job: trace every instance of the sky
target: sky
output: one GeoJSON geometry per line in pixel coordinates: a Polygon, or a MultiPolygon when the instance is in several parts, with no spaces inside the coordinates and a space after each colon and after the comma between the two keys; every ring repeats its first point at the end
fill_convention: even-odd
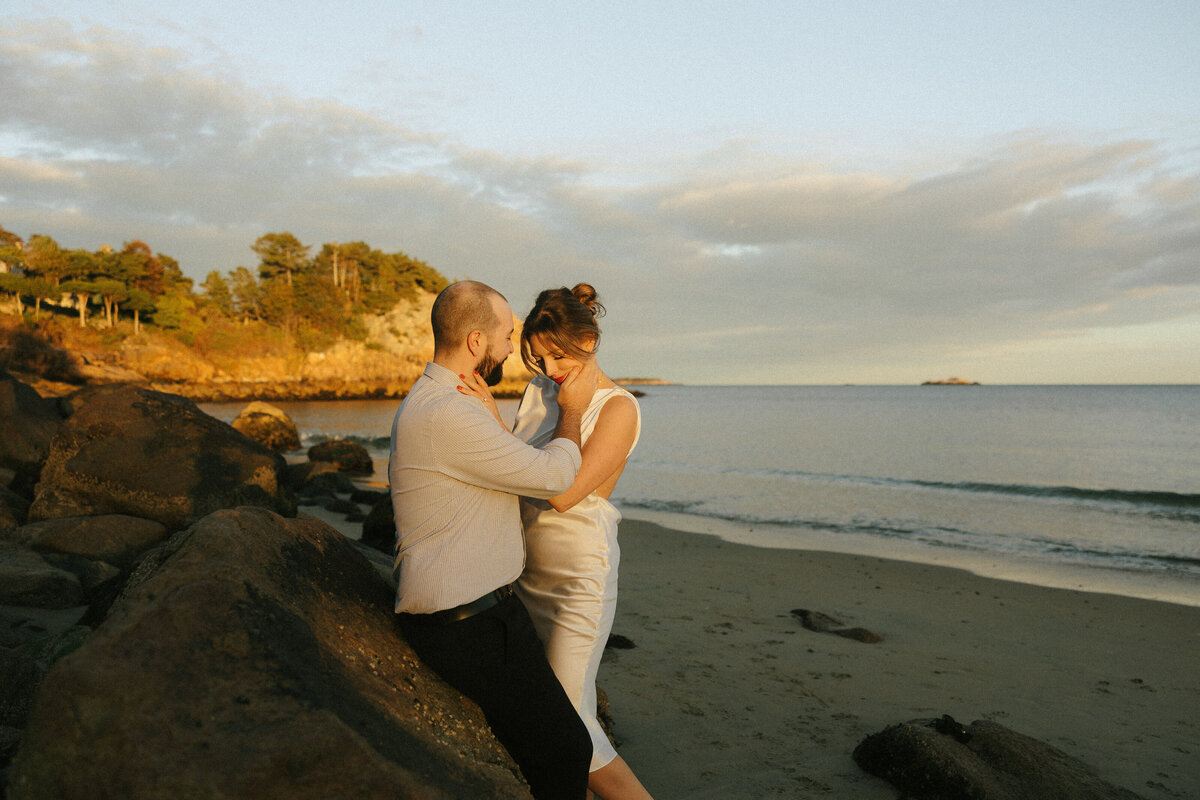
{"type": "Polygon", "coordinates": [[[600,364],[613,377],[656,377],[688,384],[911,384],[957,376],[987,384],[1200,382],[1200,2],[708,2],[407,2],[403,0],[139,2],[0,0],[0,226],[25,237],[46,233],[65,247],[91,249],[138,239],[177,259],[192,279],[258,263],[249,245],[266,232],[290,231],[307,245],[356,240],[423,260],[451,279],[473,278],[498,288],[522,317],[540,289],[588,281],[606,304],[600,364]]]}

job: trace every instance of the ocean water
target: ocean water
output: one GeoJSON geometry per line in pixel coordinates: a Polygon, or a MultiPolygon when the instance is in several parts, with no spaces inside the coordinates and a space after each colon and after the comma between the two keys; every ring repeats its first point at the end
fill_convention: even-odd
{"type": "MultiPolygon", "coordinates": [[[[724,387],[644,386],[642,437],[613,498],[624,515],[760,546],[810,548],[877,555],[968,568],[983,575],[1200,605],[1200,386],[724,387]]],[[[295,420],[307,444],[329,437],[351,437],[363,442],[377,459],[376,485],[385,485],[388,436],[398,400],[276,403],[295,420]]],[[[207,404],[205,409],[222,419],[232,420],[245,404],[207,404]]],[[[501,410],[511,418],[516,402],[506,401],[501,410]]]]}

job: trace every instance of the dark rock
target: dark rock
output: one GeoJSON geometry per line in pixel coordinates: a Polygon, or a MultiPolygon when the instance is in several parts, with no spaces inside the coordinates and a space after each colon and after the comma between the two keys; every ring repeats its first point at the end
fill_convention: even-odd
{"type": "Polygon", "coordinates": [[[95,591],[120,584],[124,573],[118,566],[101,561],[95,561],[78,555],[59,553],[41,553],[42,557],[51,565],[74,574],[79,580],[87,599],[95,591]]]}
{"type": "Polygon", "coordinates": [[[86,607],[76,607],[65,609],[42,609],[7,607],[0,607],[0,646],[20,650],[30,643],[51,638],[69,629],[77,623],[86,611],[86,607]]]}
{"type": "Polygon", "coordinates": [[[88,606],[88,611],[80,620],[84,625],[93,626],[101,622],[123,586],[125,571],[114,565],[101,561],[94,561],[78,555],[55,553],[43,553],[43,558],[51,565],[71,573],[77,577],[83,591],[83,600],[88,606]]]}
{"type": "Polygon", "coordinates": [[[449,687],[418,661],[396,626],[391,586],[352,544],[318,519],[287,519],[257,507],[213,513],[148,553],[108,618],[76,652],[60,660],[44,677],[9,779],[8,799],[92,797],[98,785],[127,800],[170,797],[287,798],[529,798],[515,765],[493,737],[477,707],[449,687]]]}
{"type": "Polygon", "coordinates": [[[32,699],[36,689],[46,672],[34,659],[19,651],[0,648],[0,725],[21,728],[25,727],[32,699]]]}
{"type": "Polygon", "coordinates": [[[38,553],[10,542],[0,542],[0,605],[61,609],[79,606],[83,601],[83,589],[78,579],[73,573],[52,566],[38,553]]]}
{"type": "Polygon", "coordinates": [[[282,457],[247,439],[224,423],[200,411],[193,402],[180,397],[131,386],[109,386],[93,392],[59,430],[53,441],[29,515],[31,521],[73,516],[124,514],[158,521],[171,530],[181,529],[193,520],[218,509],[244,505],[263,506],[287,515],[295,515],[295,498],[283,484],[284,462],[282,457]]]}
{"type": "Polygon", "coordinates": [[[353,474],[370,475],[374,473],[374,465],[369,453],[363,445],[349,440],[332,440],[315,445],[308,450],[308,457],[312,461],[334,462],[341,471],[353,474]]]}
{"type": "Polygon", "coordinates": [[[13,530],[26,523],[30,501],[5,486],[0,486],[0,535],[13,530]]]}
{"type": "Polygon", "coordinates": [[[55,662],[78,649],[92,633],[92,628],[82,625],[76,625],[61,631],[58,631],[47,637],[38,639],[22,645],[18,650],[31,658],[44,669],[48,670],[55,662]]]}
{"type": "Polygon", "coordinates": [[[358,505],[350,500],[335,497],[324,502],[322,506],[324,509],[331,512],[345,515],[359,510],[358,505]]]}
{"type": "Polygon", "coordinates": [[[381,491],[362,489],[356,489],[350,494],[350,499],[355,503],[373,507],[379,501],[390,496],[387,492],[381,491]]]}
{"type": "Polygon", "coordinates": [[[231,423],[232,427],[256,442],[276,451],[286,451],[298,449],[300,445],[299,433],[295,424],[283,411],[272,405],[257,401],[249,404],[231,423]]]}
{"type": "Polygon", "coordinates": [[[307,461],[288,464],[286,468],[287,484],[293,491],[297,491],[312,478],[324,473],[339,473],[337,465],[330,462],[317,462],[307,461]]]}
{"type": "Polygon", "coordinates": [[[824,613],[805,609],[793,609],[790,613],[800,619],[802,625],[807,629],[816,632],[829,633],[865,643],[877,643],[883,641],[883,637],[875,632],[860,627],[846,628],[841,621],[824,613]]]}
{"type": "Polygon", "coordinates": [[[300,497],[310,499],[320,497],[329,498],[352,493],[355,488],[352,480],[347,474],[337,471],[332,471],[327,468],[322,471],[314,471],[295,492],[300,497]]]}
{"type": "Polygon", "coordinates": [[[5,433],[0,438],[0,466],[14,471],[13,487],[19,493],[35,484],[43,463],[47,457],[51,441],[62,423],[62,419],[51,402],[44,400],[34,389],[0,370],[0,421],[5,433]]]}
{"type": "Polygon", "coordinates": [[[88,517],[65,517],[30,523],[16,532],[30,548],[42,553],[57,553],[77,555],[93,561],[103,561],[125,570],[129,569],[140,555],[166,537],[168,532],[164,524],[153,520],[118,514],[110,514],[88,517]]]}
{"type": "Polygon", "coordinates": [[[393,555],[396,541],[396,535],[394,519],[394,511],[390,496],[381,499],[372,507],[363,523],[362,534],[360,539],[362,543],[388,555],[393,555]]]}
{"type": "Polygon", "coordinates": [[[1138,795],[1102,781],[1091,768],[1058,749],[993,722],[980,720],[963,727],[947,715],[938,720],[918,720],[890,727],[863,740],[852,755],[861,768],[894,784],[905,796],[917,800],[1137,800],[1138,795]]]}

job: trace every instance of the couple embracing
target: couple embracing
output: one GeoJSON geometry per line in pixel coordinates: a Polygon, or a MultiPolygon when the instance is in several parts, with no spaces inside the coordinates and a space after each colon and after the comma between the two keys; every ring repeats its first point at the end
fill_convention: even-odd
{"type": "Polygon", "coordinates": [[[607,501],[641,432],[637,401],[598,369],[595,354],[601,335],[595,318],[604,311],[590,285],[542,291],[524,323],[520,341],[522,359],[535,375],[524,394],[513,431],[506,429],[488,387],[499,381],[504,360],[513,352],[512,311],[504,296],[484,284],[463,280],[444,289],[430,312],[436,353],[401,405],[393,425],[389,475],[397,532],[395,573],[398,581],[396,609],[403,634],[423,661],[480,706],[494,732],[519,765],[536,798],[650,798],[608,741],[596,720],[596,673],[615,613],[620,513],[607,501]]]}

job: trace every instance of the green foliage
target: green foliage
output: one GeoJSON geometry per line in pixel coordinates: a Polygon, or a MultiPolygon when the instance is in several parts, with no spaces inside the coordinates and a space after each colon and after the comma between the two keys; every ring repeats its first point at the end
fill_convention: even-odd
{"type": "Polygon", "coordinates": [[[219,314],[226,317],[232,317],[235,313],[234,297],[228,283],[218,272],[212,270],[201,285],[204,292],[205,300],[209,307],[219,314]]]}
{"type": "Polygon", "coordinates": [[[40,314],[42,303],[58,304],[61,296],[71,296],[85,328],[90,304],[102,306],[110,329],[120,320],[132,320],[135,332],[147,321],[199,347],[250,347],[253,341],[243,341],[238,328],[255,331],[256,341],[285,342],[310,350],[324,349],[339,339],[366,341],[368,334],[363,315],[389,311],[398,301],[415,299],[423,292],[438,292],[448,284],[445,277],[425,263],[402,252],[385,253],[361,241],[323,244],[311,259],[310,248],[288,231],[263,234],[250,247],[259,257],[257,273],[240,266],[226,276],[210,271],[197,295],[175,258],[156,252],[144,240],[127,240],[118,252],[105,245],[95,251],[62,249],[50,236],[35,234],[25,241],[0,226],[0,290],[40,314]]]}
{"type": "Polygon", "coordinates": [[[283,278],[291,286],[296,274],[306,268],[309,263],[308,255],[309,247],[302,244],[290,231],[280,233],[269,233],[259,237],[251,248],[260,257],[259,276],[265,279],[283,278]]]}

